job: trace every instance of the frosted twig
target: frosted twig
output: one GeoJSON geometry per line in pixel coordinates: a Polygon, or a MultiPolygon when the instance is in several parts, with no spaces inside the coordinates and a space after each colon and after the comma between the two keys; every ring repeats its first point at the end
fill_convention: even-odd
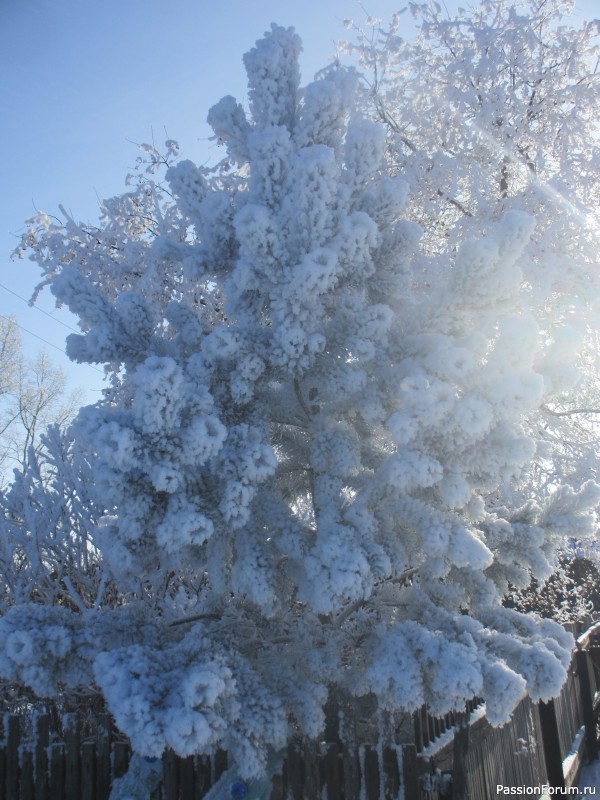
{"type": "MultiPolygon", "coordinates": [[[[345,609],[335,618],[334,623],[339,628],[350,616],[362,607],[368,602],[368,598],[361,598],[353,603],[345,609]]],[[[403,581],[417,572],[419,568],[417,567],[413,567],[390,579],[390,582],[394,583],[398,583],[403,581]]],[[[382,584],[376,584],[375,589],[380,585],[382,584]]]]}
{"type": "Polygon", "coordinates": [[[216,613],[202,613],[170,622],[169,625],[171,627],[191,623],[196,621],[205,620],[217,620],[221,619],[221,615],[216,613]]]}
{"type": "Polygon", "coordinates": [[[311,416],[310,411],[302,395],[301,390],[300,383],[296,377],[294,380],[294,388],[296,396],[301,407],[306,416],[309,417],[311,416]]]}

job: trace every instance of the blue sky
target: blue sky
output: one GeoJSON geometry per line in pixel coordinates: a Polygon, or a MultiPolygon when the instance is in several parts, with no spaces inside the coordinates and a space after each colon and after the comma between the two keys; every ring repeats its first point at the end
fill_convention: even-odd
{"type": "MultiPolygon", "coordinates": [[[[62,354],[67,325],[76,324],[65,311],[56,311],[52,296],[46,290],[38,301],[39,310],[29,308],[16,294],[28,299],[38,279],[37,267],[26,261],[9,260],[25,219],[39,209],[56,214],[61,203],[82,220],[94,220],[99,199],[123,192],[125,174],[132,169],[138,152],[133,142],[164,141],[164,130],[182,146],[182,156],[200,163],[214,159],[206,119],[207,110],[225,94],[245,98],[245,76],[241,58],[273,21],[295,27],[305,42],[301,67],[305,82],[333,56],[336,41],[348,35],[341,21],[347,17],[363,22],[367,12],[386,21],[404,4],[399,0],[319,0],[147,0],[0,0],[0,150],[2,154],[0,206],[0,315],[15,314],[20,325],[46,340],[47,344],[22,331],[24,351],[31,357],[42,347],[68,372],[71,383],[89,390],[87,401],[93,401],[102,385],[102,374],[87,367],[72,366],[62,354]]],[[[598,14],[595,0],[580,0],[577,16],[590,18],[598,14]]],[[[450,11],[459,4],[454,0],[445,3],[450,11]]]]}

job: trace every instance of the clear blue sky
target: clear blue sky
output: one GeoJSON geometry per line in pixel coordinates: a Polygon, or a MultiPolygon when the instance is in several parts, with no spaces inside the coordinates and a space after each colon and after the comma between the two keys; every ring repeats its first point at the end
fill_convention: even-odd
{"type": "MultiPolygon", "coordinates": [[[[32,357],[41,346],[67,370],[72,384],[95,390],[102,386],[102,374],[84,367],[71,367],[61,352],[67,330],[58,322],[31,308],[10,291],[28,299],[39,275],[34,265],[26,261],[11,262],[8,255],[16,245],[25,220],[36,208],[56,214],[60,202],[82,220],[95,220],[98,200],[124,191],[124,175],[132,168],[138,153],[132,142],[149,141],[154,130],[155,141],[162,142],[164,130],[182,146],[182,156],[200,163],[212,158],[206,122],[207,109],[227,93],[245,99],[245,76],[241,58],[273,21],[295,27],[304,41],[302,70],[305,83],[332,57],[336,41],[348,35],[341,22],[346,16],[362,22],[368,13],[385,21],[405,4],[398,0],[303,0],[44,0],[0,0],[0,150],[2,154],[0,211],[0,314],[14,314],[21,326],[46,339],[50,346],[22,332],[25,353],[32,357]]],[[[55,312],[53,297],[46,290],[38,302],[40,308],[72,326],[75,322],[65,311],[55,312]]],[[[577,15],[590,18],[598,14],[597,0],[580,0],[577,15]]],[[[460,3],[450,0],[446,4],[451,11],[460,3]]]]}

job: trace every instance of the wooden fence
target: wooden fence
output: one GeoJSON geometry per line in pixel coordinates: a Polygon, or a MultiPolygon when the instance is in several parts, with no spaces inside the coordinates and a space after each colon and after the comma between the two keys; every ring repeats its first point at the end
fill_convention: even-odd
{"type": "Polygon", "coordinates": [[[597,705],[596,674],[589,651],[579,650],[574,653],[567,679],[559,696],[552,701],[534,704],[529,698],[525,698],[513,713],[511,721],[501,728],[493,728],[483,716],[475,722],[458,726],[450,746],[437,750],[434,741],[424,753],[429,756],[431,773],[447,769],[452,771],[454,800],[497,800],[497,784],[510,787],[539,787],[543,785],[565,789],[576,785],[582,764],[598,756],[596,727],[597,705]]]}
{"type": "MultiPolygon", "coordinates": [[[[496,785],[531,787],[548,785],[565,788],[574,785],[583,759],[597,757],[596,711],[597,697],[593,647],[575,652],[567,680],[559,697],[548,703],[534,704],[526,697],[515,711],[510,723],[501,728],[492,728],[484,717],[484,706],[472,700],[463,712],[434,719],[423,709],[412,716],[412,741],[390,746],[374,745],[347,746],[341,741],[290,743],[281,775],[274,777],[270,800],[382,800],[445,800],[490,800],[497,798],[496,785]]],[[[0,730],[0,798],[8,800],[107,800],[112,781],[126,772],[131,753],[129,745],[115,729],[108,714],[85,719],[69,714],[61,720],[43,713],[32,716],[5,715],[0,730]]],[[[180,758],[169,751],[163,755],[163,779],[155,800],[200,800],[226,767],[226,754],[180,758]]]]}

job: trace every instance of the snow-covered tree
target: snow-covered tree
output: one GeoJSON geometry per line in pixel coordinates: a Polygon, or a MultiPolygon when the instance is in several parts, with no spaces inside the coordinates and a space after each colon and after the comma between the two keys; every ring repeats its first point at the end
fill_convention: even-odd
{"type": "Polygon", "coordinates": [[[512,210],[458,247],[429,258],[418,251],[419,227],[403,219],[408,185],[385,168],[385,128],[356,113],[357,76],[350,70],[332,66],[304,89],[299,88],[300,41],[294,31],[274,26],[244,58],[249,80],[249,114],[230,96],[211,109],[208,120],[228,155],[214,172],[168,158],[167,191],[146,175],[130,193],[104,204],[101,225],[93,231],[67,217],[64,227],[38,217],[25,240],[56,296],[81,319],[82,334],[69,336],[67,348],[72,359],[105,364],[113,380],[104,400],[81,411],[71,431],[92,466],[97,503],[106,510],[92,537],[124,599],[115,610],[85,599],[79,609],[15,603],[0,620],[0,674],[46,695],[79,684],[96,684],[139,755],[158,756],[167,745],[183,755],[224,747],[231,761],[223,780],[256,779],[272,769],[291,734],[315,737],[322,731],[328,695],[348,703],[365,696],[386,715],[427,705],[435,715],[461,706],[467,697],[484,696],[492,723],[503,723],[526,691],[535,699],[555,696],[564,678],[573,639],[557,624],[502,607],[508,584],[523,587],[548,575],[564,528],[589,536],[599,487],[558,487],[551,497],[510,502],[537,449],[523,422],[552,398],[555,387],[544,372],[546,335],[535,320],[526,281],[537,271],[526,251],[536,222],[523,211],[512,210]]]}
{"type": "Polygon", "coordinates": [[[356,30],[356,41],[342,48],[357,55],[365,72],[364,98],[372,114],[385,123],[388,130],[388,159],[411,184],[411,212],[422,217],[426,242],[434,250],[458,243],[464,231],[516,205],[544,214],[538,223],[543,229],[563,223],[562,232],[568,232],[564,246],[582,246],[585,235],[598,228],[599,170],[598,142],[600,99],[598,20],[576,24],[573,3],[560,0],[486,0],[451,16],[436,3],[409,4],[418,36],[408,41],[402,39],[403,13],[396,14],[386,29],[373,19],[367,34],[348,19],[347,25],[356,30]]]}
{"type": "Polygon", "coordinates": [[[57,426],[51,426],[41,438],[42,449],[30,448],[25,467],[14,472],[13,482],[0,497],[0,608],[4,613],[10,605],[33,601],[45,605],[64,605],[74,610],[82,610],[87,606],[96,607],[106,602],[107,577],[102,571],[98,549],[94,545],[92,534],[103,511],[102,507],[95,505],[90,495],[93,487],[93,474],[88,463],[75,452],[72,440],[57,426]]]}
{"type": "Polygon", "coordinates": [[[528,492],[540,495],[569,480],[574,487],[597,473],[597,453],[600,446],[600,404],[598,328],[599,286],[596,256],[600,245],[599,191],[600,183],[600,90],[598,21],[578,21],[573,3],[556,0],[487,0],[451,15],[436,3],[409,5],[418,34],[411,40],[402,39],[404,16],[396,14],[387,28],[372,18],[364,30],[348,19],[356,39],[344,47],[358,57],[365,74],[361,97],[368,114],[387,125],[387,160],[393,173],[400,173],[410,184],[408,216],[422,224],[425,248],[433,254],[455,248],[512,209],[534,214],[537,223],[525,250],[524,275],[536,321],[546,336],[541,370],[552,387],[550,400],[529,419],[530,433],[539,440],[528,492]]]}

